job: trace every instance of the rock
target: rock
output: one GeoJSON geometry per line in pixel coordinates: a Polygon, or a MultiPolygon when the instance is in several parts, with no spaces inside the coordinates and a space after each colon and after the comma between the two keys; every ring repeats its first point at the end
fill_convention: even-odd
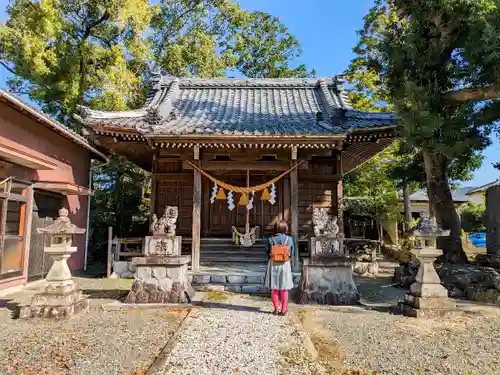
{"type": "Polygon", "coordinates": [[[226,282],[226,276],[211,276],[210,282],[216,284],[225,284],[226,282]]]}
{"type": "Polygon", "coordinates": [[[452,298],[459,299],[464,298],[465,294],[466,293],[462,290],[458,288],[454,288],[453,290],[449,291],[449,297],[452,298]]]}
{"type": "Polygon", "coordinates": [[[228,283],[233,284],[244,284],[245,282],[245,277],[243,276],[228,276],[227,279],[228,283]]]}
{"type": "Polygon", "coordinates": [[[209,284],[210,282],[210,276],[208,275],[194,275],[193,278],[193,283],[198,284],[209,284]]]}
{"type": "Polygon", "coordinates": [[[114,261],[113,264],[113,272],[117,274],[121,278],[123,273],[129,272],[129,268],[128,263],[127,261],[114,261]]]}

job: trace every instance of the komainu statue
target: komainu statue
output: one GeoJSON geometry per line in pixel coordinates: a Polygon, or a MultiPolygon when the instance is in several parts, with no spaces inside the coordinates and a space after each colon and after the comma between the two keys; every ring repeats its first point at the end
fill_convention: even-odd
{"type": "Polygon", "coordinates": [[[178,207],[174,206],[166,206],[163,216],[159,220],[156,215],[157,214],[153,214],[152,219],[152,223],[150,227],[150,232],[154,235],[162,235],[175,236],[176,232],[176,222],[178,218],[178,207]]]}
{"type": "Polygon", "coordinates": [[[337,223],[337,217],[331,218],[328,214],[326,208],[314,208],[312,219],[314,234],[316,237],[325,236],[332,237],[336,237],[339,232],[339,227],[337,223]]]}

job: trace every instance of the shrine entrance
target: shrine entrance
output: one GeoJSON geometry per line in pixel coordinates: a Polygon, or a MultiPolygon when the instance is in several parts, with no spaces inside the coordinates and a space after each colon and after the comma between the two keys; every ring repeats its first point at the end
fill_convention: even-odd
{"type": "MultiPolygon", "coordinates": [[[[228,238],[232,237],[232,226],[236,227],[239,231],[244,232],[248,229],[257,226],[259,227],[259,237],[269,235],[273,233],[275,224],[278,220],[283,220],[287,221],[289,217],[290,205],[289,182],[288,178],[284,178],[275,183],[276,191],[276,201],[273,205],[266,201],[260,199],[261,192],[257,193],[253,203],[253,207],[250,211],[244,206],[239,205],[235,201],[235,208],[229,211],[227,201],[223,200],[215,200],[214,204],[206,201],[203,208],[207,211],[203,215],[205,219],[202,224],[202,232],[204,237],[219,237],[228,238]]],[[[247,179],[249,180],[249,186],[253,186],[261,184],[272,179],[279,172],[263,171],[233,171],[226,173],[213,173],[214,176],[229,184],[239,186],[248,186],[247,179]]],[[[203,199],[208,200],[212,186],[208,179],[203,179],[204,190],[203,199]]]]}

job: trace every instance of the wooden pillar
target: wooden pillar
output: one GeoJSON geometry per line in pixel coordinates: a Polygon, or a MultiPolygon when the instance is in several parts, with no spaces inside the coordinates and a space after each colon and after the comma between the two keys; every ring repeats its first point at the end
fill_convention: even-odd
{"type": "Polygon", "coordinates": [[[342,160],[342,156],[340,153],[338,156],[338,172],[337,174],[339,178],[336,188],[337,194],[336,193],[337,199],[337,215],[339,230],[340,233],[344,234],[345,232],[344,228],[343,213],[343,179],[342,160]]]}
{"type": "MultiPolygon", "coordinates": [[[[290,172],[290,204],[291,210],[290,214],[291,220],[291,234],[293,238],[296,250],[293,261],[293,268],[294,272],[298,272],[300,270],[299,259],[298,227],[298,171],[296,167],[295,169],[290,172]]],[[[292,166],[295,166],[297,163],[297,155],[298,151],[297,146],[293,147],[291,152],[292,166]]]]}
{"type": "MultiPolygon", "coordinates": [[[[245,233],[249,233],[250,231],[250,212],[248,208],[246,206],[245,209],[245,233]]],[[[250,172],[251,171],[247,170],[246,182],[246,186],[247,188],[250,187],[250,172]]],[[[248,198],[250,199],[251,195],[252,194],[248,194],[248,198]]]]}
{"type": "MultiPolygon", "coordinates": [[[[195,169],[193,169],[194,176],[193,181],[193,200],[192,223],[192,257],[191,268],[194,270],[199,269],[200,263],[201,232],[201,196],[202,192],[201,179],[201,175],[199,171],[195,169]]],[[[194,146],[194,163],[199,166],[199,162],[200,152],[199,146],[194,146]]]]}
{"type": "Polygon", "coordinates": [[[151,226],[152,220],[152,215],[156,213],[156,187],[157,183],[156,174],[158,172],[157,163],[156,153],[154,154],[153,155],[152,167],[151,184],[151,198],[150,202],[151,208],[150,206],[149,222],[149,226],[151,226]]]}

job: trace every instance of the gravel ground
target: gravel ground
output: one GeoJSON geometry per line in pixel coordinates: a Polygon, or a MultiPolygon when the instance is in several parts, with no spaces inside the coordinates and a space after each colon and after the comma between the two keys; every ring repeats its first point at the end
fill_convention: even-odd
{"type": "Polygon", "coordinates": [[[365,303],[370,302],[373,309],[365,307],[342,307],[323,309],[303,309],[299,311],[304,327],[310,334],[315,346],[325,346],[325,341],[330,342],[325,349],[338,354],[334,358],[330,358],[332,367],[342,368],[341,374],[370,374],[374,373],[410,375],[414,374],[487,375],[500,374],[500,361],[497,356],[500,351],[500,332],[499,328],[500,308],[475,304],[461,303],[459,311],[445,318],[427,319],[415,319],[389,314],[384,307],[397,301],[405,290],[380,287],[383,281],[365,281],[358,282],[359,291],[365,296],[365,303]]]}
{"type": "MultiPolygon", "coordinates": [[[[100,304],[110,302],[123,295],[130,286],[130,280],[96,279],[78,279],[77,283],[92,297],[90,310],[67,321],[27,320],[13,319],[13,312],[6,307],[0,308],[0,331],[2,335],[0,342],[0,374],[17,375],[54,374],[63,375],[115,375],[135,375],[144,374],[147,369],[179,325],[187,311],[183,310],[131,310],[108,311],[100,309],[100,304]]],[[[4,301],[14,298],[6,304],[10,307],[13,302],[22,302],[29,298],[31,293],[27,291],[3,298],[4,301]]]]}
{"type": "Polygon", "coordinates": [[[185,327],[167,359],[164,368],[157,374],[182,375],[207,375],[246,374],[251,375],[260,374],[279,375],[283,374],[294,375],[318,374],[321,369],[310,361],[299,333],[289,316],[281,317],[270,314],[272,303],[267,299],[242,295],[220,294],[217,299],[207,302],[204,307],[194,310],[187,319],[185,327]]]}

